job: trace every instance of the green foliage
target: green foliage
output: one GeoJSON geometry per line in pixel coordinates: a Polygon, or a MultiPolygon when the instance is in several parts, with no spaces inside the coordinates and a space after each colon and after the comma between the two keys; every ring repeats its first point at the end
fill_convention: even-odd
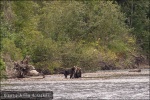
{"type": "Polygon", "coordinates": [[[45,40],[41,40],[39,44],[38,43],[35,49],[34,47],[33,56],[32,54],[33,59],[32,57],[33,61],[33,62],[37,63],[37,62],[49,60],[54,60],[55,58],[56,56],[57,58],[57,44],[55,44],[52,40],[48,39],[43,39],[45,40]]]}
{"type": "Polygon", "coordinates": [[[31,58],[33,62],[37,67],[38,68],[42,69],[46,69],[50,71],[52,74],[54,69],[54,68],[59,66],[61,65],[59,59],[59,51],[57,51],[58,49],[57,44],[55,42],[48,38],[49,39],[42,39],[38,41],[38,44],[36,44],[36,47],[31,49],[33,50],[31,56],[32,56],[31,58]]]}
{"type": "MultiPolygon", "coordinates": [[[[93,1],[78,0],[74,1],[5,1],[1,2],[2,8],[1,15],[2,25],[0,30],[2,39],[2,54],[9,54],[13,60],[23,59],[21,56],[30,55],[32,63],[38,68],[43,69],[48,69],[52,73],[54,73],[54,69],[61,67],[71,67],[75,65],[81,66],[85,70],[98,69],[102,69],[105,65],[99,64],[102,62],[107,64],[112,65],[116,68],[127,68],[127,66],[131,64],[131,58],[130,53],[137,52],[138,48],[137,49],[136,38],[132,36],[135,34],[135,30],[140,34],[142,32],[144,49],[147,44],[146,39],[148,39],[148,31],[141,31],[141,28],[139,33],[138,29],[130,29],[130,25],[126,25],[125,20],[126,20],[125,16],[121,11],[122,8],[117,4],[110,1],[102,1],[104,0],[97,1],[93,1]],[[8,17],[10,12],[10,17],[8,17]]],[[[140,26],[136,23],[132,23],[137,27],[140,26]]],[[[139,20],[137,18],[135,21],[139,20]]]]}
{"type": "Polygon", "coordinates": [[[132,28],[133,28],[132,32],[131,32],[136,38],[137,45],[139,45],[142,49],[142,53],[147,55],[148,57],[149,53],[149,40],[150,34],[149,29],[149,25],[150,19],[149,21],[150,16],[149,11],[149,0],[139,0],[137,1],[133,0],[129,0],[125,2],[124,2],[120,5],[122,5],[121,7],[122,11],[126,14],[127,18],[127,21],[126,21],[128,25],[132,28]]]}
{"type": "Polygon", "coordinates": [[[16,46],[13,41],[14,40],[7,39],[9,38],[4,38],[2,41],[2,52],[3,54],[7,54],[11,56],[10,57],[14,60],[20,60],[18,59],[22,58],[22,54],[20,49],[16,47],[16,46]]]}
{"type": "Polygon", "coordinates": [[[6,66],[5,67],[5,63],[0,57],[0,79],[5,78],[6,78],[5,74],[5,70],[6,66]]]}

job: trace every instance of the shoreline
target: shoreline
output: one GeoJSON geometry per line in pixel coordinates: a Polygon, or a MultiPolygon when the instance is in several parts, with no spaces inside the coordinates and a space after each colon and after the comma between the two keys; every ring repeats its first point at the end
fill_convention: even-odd
{"type": "Polygon", "coordinates": [[[10,82],[19,82],[34,81],[73,81],[88,80],[96,80],[100,79],[99,80],[116,78],[125,77],[130,77],[135,76],[133,77],[142,76],[149,76],[150,74],[150,70],[148,69],[141,69],[141,72],[129,72],[129,70],[117,70],[109,71],[111,70],[99,71],[91,73],[83,73],[81,78],[76,78],[70,79],[68,74],[68,78],[66,80],[63,74],[57,74],[49,75],[45,75],[45,78],[42,78],[42,76],[34,76],[27,78],[19,78],[5,79],[1,80],[1,83],[10,82]]]}

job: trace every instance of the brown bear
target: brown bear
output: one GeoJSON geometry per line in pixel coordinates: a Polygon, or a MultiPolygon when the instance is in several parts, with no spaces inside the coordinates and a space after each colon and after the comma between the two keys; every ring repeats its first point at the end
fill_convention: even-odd
{"type": "Polygon", "coordinates": [[[75,67],[65,69],[63,73],[66,79],[68,74],[69,76],[70,74],[70,78],[77,78],[81,77],[82,71],[81,73],[81,68],[80,68],[76,66],[73,66],[75,67]]]}
{"type": "Polygon", "coordinates": [[[74,74],[74,78],[80,78],[82,73],[81,68],[80,68],[76,66],[76,69],[74,74]]]}
{"type": "Polygon", "coordinates": [[[70,74],[70,78],[73,78],[74,74],[76,70],[76,69],[75,65],[74,67],[65,69],[63,73],[66,79],[68,74],[69,76],[70,74]]]}

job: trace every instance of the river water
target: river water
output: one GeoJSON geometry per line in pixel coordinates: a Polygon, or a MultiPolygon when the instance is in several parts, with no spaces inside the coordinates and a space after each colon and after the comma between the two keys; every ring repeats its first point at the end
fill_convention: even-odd
{"type": "Polygon", "coordinates": [[[79,80],[61,81],[32,81],[14,82],[10,82],[9,85],[3,86],[0,88],[3,90],[19,90],[23,91],[30,90],[48,90],[53,91],[54,95],[54,100],[59,100],[59,99],[63,100],[68,99],[74,99],[78,100],[83,99],[95,100],[98,99],[128,99],[126,100],[133,99],[138,99],[142,100],[145,99],[149,99],[150,94],[149,93],[149,76],[138,76],[134,77],[128,76],[129,77],[124,77],[107,79],[103,79],[87,80],[79,80]]]}

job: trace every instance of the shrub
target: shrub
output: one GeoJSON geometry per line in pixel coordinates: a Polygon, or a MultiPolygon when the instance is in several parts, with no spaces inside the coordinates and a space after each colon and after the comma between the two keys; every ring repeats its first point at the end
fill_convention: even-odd
{"type": "Polygon", "coordinates": [[[6,66],[5,67],[5,63],[0,57],[0,79],[6,78],[5,72],[6,66]]]}

